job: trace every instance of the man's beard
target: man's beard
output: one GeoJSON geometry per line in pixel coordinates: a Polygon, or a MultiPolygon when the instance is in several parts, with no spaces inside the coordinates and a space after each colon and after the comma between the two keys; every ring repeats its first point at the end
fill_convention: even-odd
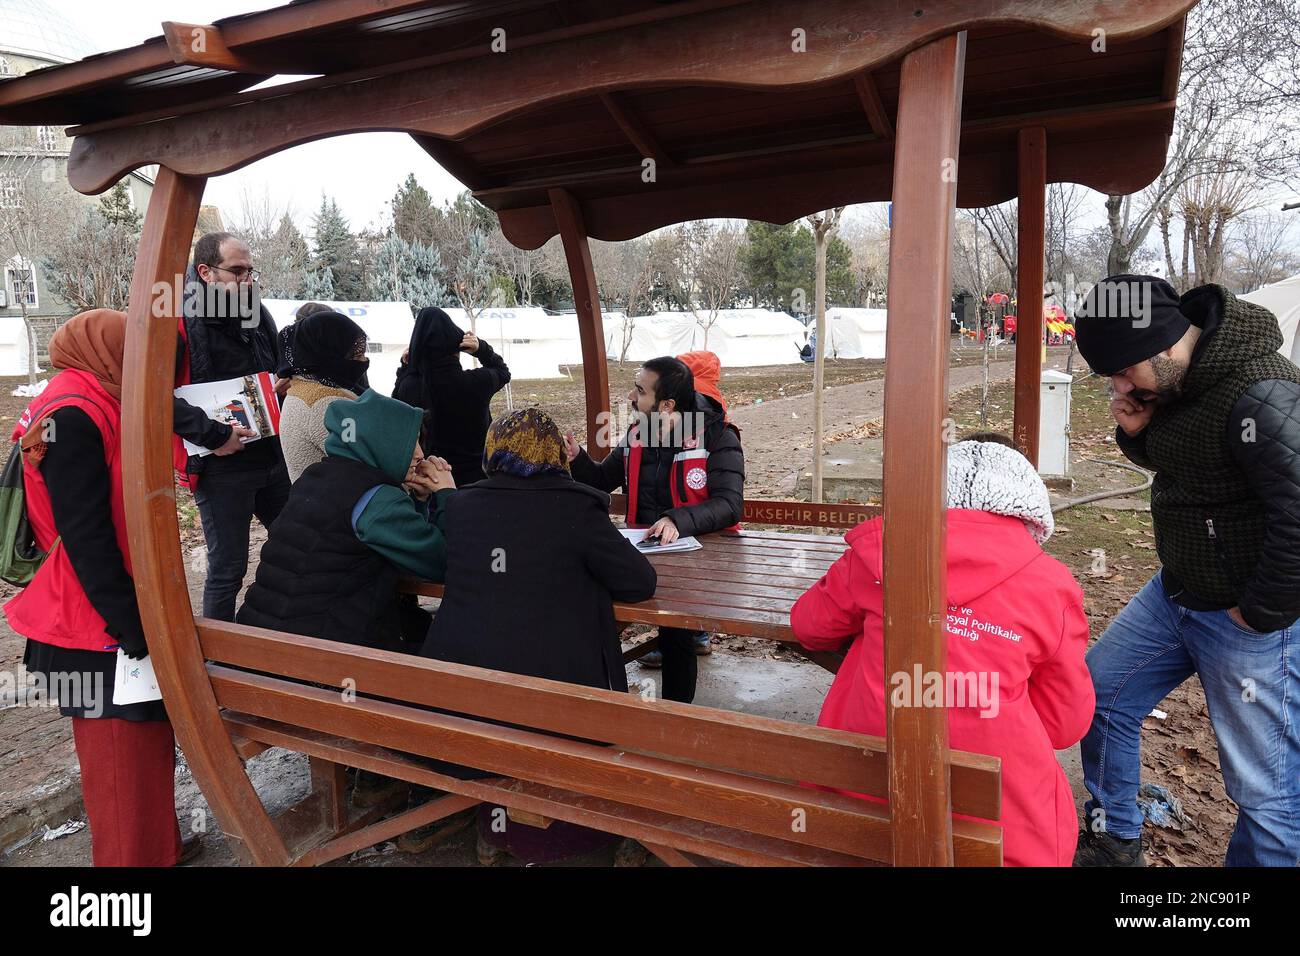
{"type": "Polygon", "coordinates": [[[1177,400],[1182,394],[1182,388],[1187,369],[1173,359],[1157,354],[1150,359],[1151,367],[1156,379],[1156,388],[1154,392],[1144,392],[1141,397],[1146,401],[1154,401],[1159,404],[1167,404],[1177,400]]]}

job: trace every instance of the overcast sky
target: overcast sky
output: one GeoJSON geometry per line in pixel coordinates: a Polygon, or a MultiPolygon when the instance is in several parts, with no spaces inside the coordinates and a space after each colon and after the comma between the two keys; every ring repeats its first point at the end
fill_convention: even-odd
{"type": "MultiPolygon", "coordinates": [[[[244,191],[258,198],[268,194],[276,208],[288,207],[302,228],[309,229],[311,216],[320,204],[322,191],[337,199],[354,230],[379,221],[400,182],[412,171],[437,201],[452,197],[464,187],[442,169],[405,133],[368,133],[327,139],[285,150],[235,172],[208,180],[204,202],[219,205],[227,224],[239,219],[244,191]]],[[[101,52],[133,46],[160,34],[163,20],[204,24],[226,17],[278,6],[275,0],[132,0],[112,3],[112,15],[106,15],[104,0],[46,0],[52,7],[68,16],[101,52]]]]}
{"type": "MultiPolygon", "coordinates": [[[[463,188],[456,179],[441,169],[406,133],[366,133],[317,141],[277,153],[236,172],[209,180],[204,202],[218,204],[228,225],[240,220],[245,193],[255,198],[268,197],[276,209],[288,209],[306,232],[323,192],[337,199],[354,230],[384,221],[388,204],[401,181],[412,171],[437,202],[452,197],[463,188]]],[[[105,0],[47,0],[54,8],[67,14],[102,52],[123,48],[160,35],[162,20],[201,23],[281,5],[272,0],[132,0],[112,3],[112,14],[105,16],[105,0]]],[[[1085,223],[1092,226],[1104,221],[1101,194],[1093,193],[1085,207],[1085,223]]],[[[1285,189],[1265,204],[1275,210],[1282,198],[1295,198],[1285,189]]],[[[865,207],[850,212],[865,215],[865,207]]]]}

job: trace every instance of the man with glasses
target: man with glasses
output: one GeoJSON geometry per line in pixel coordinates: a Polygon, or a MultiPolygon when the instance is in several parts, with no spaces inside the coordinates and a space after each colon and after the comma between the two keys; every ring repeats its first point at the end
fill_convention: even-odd
{"type": "MultiPolygon", "coordinates": [[[[278,516],[288,497],[290,484],[278,437],[272,436],[244,444],[253,433],[247,428],[214,421],[202,410],[179,398],[173,400],[177,471],[182,483],[193,490],[207,546],[207,571],[204,589],[204,616],[234,621],[236,600],[247,568],[251,519],[254,515],[267,527],[278,516]],[[214,451],[208,456],[186,456],[181,438],[214,451]]],[[[281,359],[276,329],[268,311],[260,303],[249,246],[228,232],[202,235],[194,247],[194,262],[187,271],[177,356],[177,384],[221,381],[279,368],[281,359]]]]}

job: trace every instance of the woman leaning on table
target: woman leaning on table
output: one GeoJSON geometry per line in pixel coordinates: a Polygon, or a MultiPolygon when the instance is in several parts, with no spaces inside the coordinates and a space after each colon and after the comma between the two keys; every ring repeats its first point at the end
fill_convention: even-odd
{"type": "Polygon", "coordinates": [[[161,700],[119,706],[112,703],[117,648],[136,659],[148,653],[132,580],[122,493],[120,403],[126,315],[111,310],[93,310],[73,317],[52,336],[49,348],[51,364],[59,370],[21,416],[12,438],[21,443],[27,513],[39,547],[49,554],[28,585],[3,607],[11,627],[27,638],[23,666],[49,686],[63,715],[71,718],[96,866],[170,866],[198,853],[198,839],[182,843],[174,807],[174,735],[161,700]]]}

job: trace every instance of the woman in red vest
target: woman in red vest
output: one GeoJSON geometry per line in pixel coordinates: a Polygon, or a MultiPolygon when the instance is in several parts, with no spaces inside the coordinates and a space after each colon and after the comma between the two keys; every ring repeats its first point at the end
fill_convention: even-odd
{"type": "Polygon", "coordinates": [[[161,700],[117,706],[112,702],[117,648],[136,660],[148,654],[131,575],[121,476],[120,411],[125,315],[111,310],[94,310],[74,316],[52,336],[49,348],[51,364],[60,370],[21,416],[11,438],[21,443],[27,512],[39,547],[49,554],[27,587],[3,607],[11,627],[27,638],[23,666],[47,687],[63,715],[71,717],[96,866],[170,866],[180,861],[182,844],[174,807],[174,735],[161,700]]]}

